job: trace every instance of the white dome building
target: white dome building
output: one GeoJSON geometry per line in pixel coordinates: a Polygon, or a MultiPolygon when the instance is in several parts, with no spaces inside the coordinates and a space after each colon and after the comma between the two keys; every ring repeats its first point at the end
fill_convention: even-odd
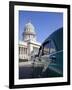
{"type": "Polygon", "coordinates": [[[23,37],[24,41],[29,41],[27,40],[36,41],[36,37],[35,28],[31,22],[29,22],[25,25],[24,30],[23,37]]]}
{"type": "Polygon", "coordinates": [[[29,23],[25,24],[24,28],[23,37],[23,41],[19,41],[19,60],[22,61],[31,60],[31,57],[36,54],[38,54],[38,50],[39,50],[41,44],[40,43],[36,41],[36,35],[35,28],[31,22],[27,22],[29,23]]]}

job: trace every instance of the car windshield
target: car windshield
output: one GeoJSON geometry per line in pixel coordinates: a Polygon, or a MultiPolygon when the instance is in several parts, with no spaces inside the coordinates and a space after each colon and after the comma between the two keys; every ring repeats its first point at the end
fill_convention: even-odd
{"type": "Polygon", "coordinates": [[[48,42],[44,44],[43,49],[43,55],[45,55],[53,53],[56,51],[54,43],[52,40],[49,40],[48,42]]]}

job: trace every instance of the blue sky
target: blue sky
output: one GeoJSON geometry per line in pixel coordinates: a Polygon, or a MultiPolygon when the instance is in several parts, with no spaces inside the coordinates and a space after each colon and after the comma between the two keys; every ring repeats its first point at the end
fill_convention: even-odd
{"type": "Polygon", "coordinates": [[[22,33],[24,30],[24,25],[30,20],[33,25],[34,25],[37,36],[37,41],[42,43],[49,35],[57,29],[63,26],[63,13],[57,13],[59,12],[55,13],[57,12],[41,12],[37,11],[39,12],[35,11],[19,11],[19,40],[22,40],[22,33]]]}

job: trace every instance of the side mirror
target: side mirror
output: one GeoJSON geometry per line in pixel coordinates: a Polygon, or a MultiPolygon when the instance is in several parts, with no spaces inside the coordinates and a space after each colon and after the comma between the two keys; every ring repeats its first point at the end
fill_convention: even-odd
{"type": "Polygon", "coordinates": [[[57,56],[51,56],[50,59],[54,59],[55,61],[56,57],[57,56]]]}
{"type": "Polygon", "coordinates": [[[35,57],[38,57],[40,55],[36,54],[35,57]]]}

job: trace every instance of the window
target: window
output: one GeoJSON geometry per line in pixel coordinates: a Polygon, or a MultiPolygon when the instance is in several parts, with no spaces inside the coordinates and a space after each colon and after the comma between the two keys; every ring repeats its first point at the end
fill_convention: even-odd
{"type": "Polygon", "coordinates": [[[26,48],[24,48],[24,54],[26,54],[26,48]]]}
{"type": "Polygon", "coordinates": [[[26,49],[26,55],[27,53],[27,47],[26,49]]]}
{"type": "Polygon", "coordinates": [[[44,43],[43,50],[43,55],[51,54],[52,53],[56,51],[54,43],[52,40],[49,40],[45,45],[44,43]]]}
{"type": "Polygon", "coordinates": [[[51,44],[50,49],[50,53],[54,53],[56,51],[55,46],[53,41],[51,39],[50,46],[51,44]]]}
{"type": "Polygon", "coordinates": [[[20,46],[19,48],[19,55],[20,53],[20,46]]]}
{"type": "Polygon", "coordinates": [[[35,47],[33,47],[33,50],[35,54],[38,54],[39,48],[35,47]]]}

